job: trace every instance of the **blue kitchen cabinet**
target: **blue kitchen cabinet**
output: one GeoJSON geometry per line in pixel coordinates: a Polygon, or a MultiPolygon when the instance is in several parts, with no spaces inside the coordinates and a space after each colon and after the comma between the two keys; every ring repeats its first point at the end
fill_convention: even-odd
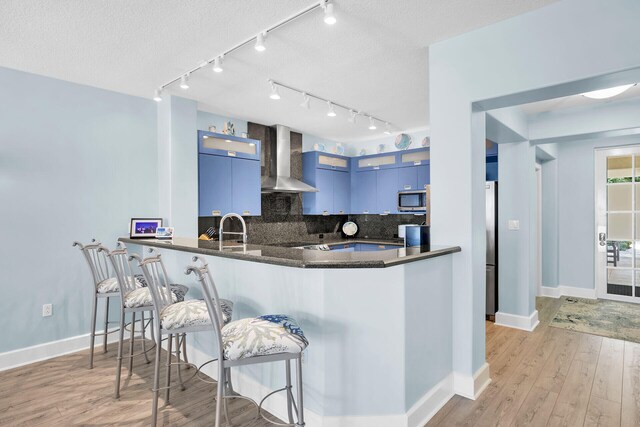
{"type": "Polygon", "coordinates": [[[343,171],[332,171],[333,179],[333,214],[346,214],[350,213],[350,201],[351,197],[350,173],[343,171]]]}
{"type": "Polygon", "coordinates": [[[354,172],[352,195],[352,206],[351,213],[358,214],[377,213],[377,181],[376,170],[372,170],[368,171],[364,171],[354,172]]]}
{"type": "Polygon", "coordinates": [[[498,181],[498,156],[490,156],[486,158],[486,181],[498,181]]]}
{"type": "Polygon", "coordinates": [[[358,171],[378,170],[396,168],[398,167],[398,155],[395,153],[383,153],[379,154],[362,156],[352,159],[353,166],[353,170],[358,171]]]}
{"type": "Polygon", "coordinates": [[[418,166],[410,166],[398,169],[398,182],[397,191],[405,191],[416,190],[418,187],[418,166]]]}
{"type": "Polygon", "coordinates": [[[198,130],[198,153],[205,154],[216,155],[226,157],[232,157],[256,160],[260,162],[260,156],[261,142],[258,140],[243,138],[236,136],[198,130]]]}
{"type": "Polygon", "coordinates": [[[387,214],[398,213],[397,206],[397,199],[399,170],[397,168],[393,169],[386,169],[376,170],[376,212],[380,214],[387,214]]]}
{"type": "Polygon", "coordinates": [[[232,199],[232,211],[243,216],[255,216],[261,214],[261,191],[260,187],[261,173],[260,161],[240,158],[231,158],[231,177],[232,199]]]}
{"type": "Polygon", "coordinates": [[[423,164],[419,166],[415,166],[417,169],[417,189],[424,189],[428,185],[430,185],[430,163],[426,164],[423,164]]]}
{"type": "Polygon", "coordinates": [[[212,216],[223,215],[232,211],[233,204],[232,197],[232,187],[229,182],[232,172],[231,158],[227,157],[202,154],[199,155],[199,216],[212,216]]]}

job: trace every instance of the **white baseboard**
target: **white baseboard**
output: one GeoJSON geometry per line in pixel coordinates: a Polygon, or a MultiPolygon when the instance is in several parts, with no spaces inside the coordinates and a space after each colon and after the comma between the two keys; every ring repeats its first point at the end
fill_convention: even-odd
{"type": "Polygon", "coordinates": [[[580,297],[578,298],[596,299],[597,297],[596,290],[594,289],[581,288],[577,287],[565,286],[551,287],[541,286],[541,296],[557,298],[561,296],[580,297]]]}
{"type": "MultiPolygon", "coordinates": [[[[305,408],[304,413],[306,427],[422,427],[448,402],[453,395],[453,374],[450,374],[430,390],[404,414],[399,414],[371,416],[324,416],[305,408]]],[[[266,395],[273,391],[246,375],[239,373],[237,369],[232,369],[232,378],[234,389],[242,395],[253,399],[258,402],[266,395]]],[[[277,393],[265,401],[263,408],[280,419],[286,420],[287,415],[286,404],[286,398],[284,393],[277,393]]],[[[211,357],[187,343],[190,362],[199,365],[211,359],[211,357]]],[[[217,363],[211,363],[203,368],[202,372],[214,379],[217,379],[217,363]]],[[[488,364],[486,369],[488,377],[488,364]]]]}
{"type": "MultiPolygon", "coordinates": [[[[10,351],[4,353],[0,353],[0,372],[48,359],[84,350],[89,348],[90,334],[85,334],[59,340],[10,351]]],[[[107,343],[118,342],[118,334],[114,333],[109,333],[107,343]]],[[[102,341],[102,337],[96,337],[96,351],[101,351],[102,341]]],[[[109,330],[114,332],[118,328],[113,328],[109,330]]],[[[128,337],[128,332],[125,331],[125,337],[128,337]]]]}
{"type": "Polygon", "coordinates": [[[495,319],[495,324],[501,326],[519,329],[531,332],[536,328],[539,323],[538,316],[538,311],[534,309],[534,312],[529,316],[523,316],[499,312],[496,312],[495,319]]]}
{"type": "Polygon", "coordinates": [[[473,376],[464,375],[456,372],[453,375],[453,392],[458,395],[475,401],[491,382],[489,364],[485,362],[485,364],[475,372],[473,376]]]}

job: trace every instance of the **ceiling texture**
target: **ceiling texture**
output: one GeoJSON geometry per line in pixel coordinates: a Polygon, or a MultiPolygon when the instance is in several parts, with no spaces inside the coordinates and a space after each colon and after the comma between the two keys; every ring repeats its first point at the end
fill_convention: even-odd
{"type": "MultiPolygon", "coordinates": [[[[337,118],[326,117],[327,105],[312,99],[310,111],[300,107],[301,95],[281,89],[279,101],[270,100],[268,78],[381,118],[393,124],[396,131],[426,128],[429,124],[428,93],[428,45],[549,4],[556,0],[334,0],[337,23],[330,27],[323,22],[321,9],[316,10],[270,33],[265,42],[267,50],[259,53],[248,45],[226,57],[223,63],[224,73],[213,73],[208,66],[191,75],[190,89],[182,90],[174,83],[168,92],[198,101],[201,109],[223,115],[268,124],[282,123],[300,131],[343,142],[380,138],[384,125],[370,132],[366,118],[359,117],[355,125],[347,122],[348,112],[337,108],[337,118]]],[[[2,0],[0,4],[0,66],[16,69],[132,95],[151,98],[155,88],[314,3],[303,0],[91,0],[2,0]]]]}

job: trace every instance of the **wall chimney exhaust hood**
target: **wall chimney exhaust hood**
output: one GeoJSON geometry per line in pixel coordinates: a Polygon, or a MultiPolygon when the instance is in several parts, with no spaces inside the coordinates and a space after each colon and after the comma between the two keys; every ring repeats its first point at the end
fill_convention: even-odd
{"type": "Polygon", "coordinates": [[[278,192],[285,193],[317,192],[317,189],[303,182],[291,177],[291,151],[290,130],[287,126],[276,125],[276,143],[275,145],[276,153],[271,152],[270,161],[270,176],[266,176],[262,178],[261,191],[264,193],[274,193],[278,192]]]}

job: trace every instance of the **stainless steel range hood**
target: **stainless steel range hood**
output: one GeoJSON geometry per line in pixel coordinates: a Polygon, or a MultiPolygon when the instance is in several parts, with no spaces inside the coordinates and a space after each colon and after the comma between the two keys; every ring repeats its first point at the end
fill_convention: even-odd
{"type": "Polygon", "coordinates": [[[317,189],[296,179],[291,177],[291,151],[290,130],[287,126],[276,125],[276,135],[275,154],[272,149],[270,160],[270,176],[266,176],[262,178],[261,191],[264,193],[272,193],[276,192],[289,193],[312,192],[317,192],[317,189]]]}

